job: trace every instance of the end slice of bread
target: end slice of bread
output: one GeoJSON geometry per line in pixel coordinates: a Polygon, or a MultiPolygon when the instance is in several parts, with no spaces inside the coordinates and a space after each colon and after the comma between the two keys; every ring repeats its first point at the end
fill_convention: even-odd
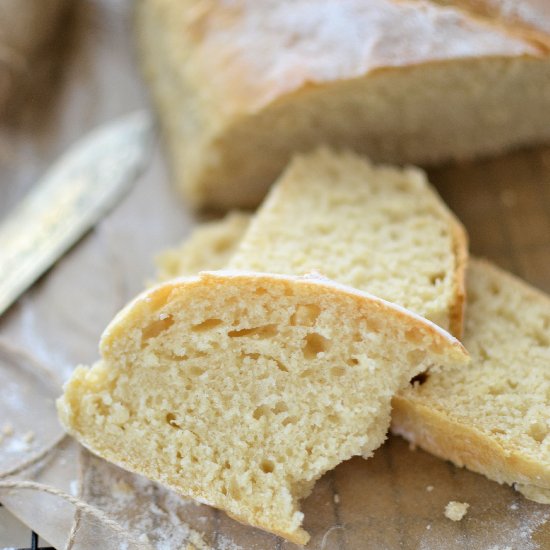
{"type": "Polygon", "coordinates": [[[94,453],[127,469],[142,474],[183,494],[221,509],[237,519],[304,545],[309,537],[303,529],[299,502],[323,473],[356,454],[368,455],[383,442],[390,419],[390,398],[415,375],[431,367],[464,365],[469,358],[460,343],[435,325],[391,303],[323,279],[247,273],[210,272],[194,278],[171,281],[145,292],[122,311],[105,331],[101,344],[102,359],[91,368],[79,367],[66,385],[64,395],[57,401],[60,418],[66,429],[94,453]]]}
{"type": "Polygon", "coordinates": [[[451,369],[427,375],[423,384],[418,383],[394,397],[391,430],[431,453],[482,474],[500,483],[512,484],[528,498],[542,502],[550,501],[550,298],[485,261],[471,260],[467,278],[468,301],[464,344],[471,354],[472,362],[467,369],[451,369]]]}

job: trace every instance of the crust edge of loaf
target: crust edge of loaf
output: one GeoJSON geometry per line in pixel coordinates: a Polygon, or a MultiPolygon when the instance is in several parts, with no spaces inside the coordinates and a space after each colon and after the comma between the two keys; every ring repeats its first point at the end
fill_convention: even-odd
{"type": "Polygon", "coordinates": [[[550,490],[550,470],[542,466],[536,461],[516,451],[508,451],[476,428],[452,419],[440,411],[436,411],[420,403],[410,401],[397,394],[392,401],[392,417],[391,432],[402,437],[437,457],[451,462],[458,467],[465,467],[469,470],[481,474],[494,481],[511,485],[518,483],[550,490]]]}

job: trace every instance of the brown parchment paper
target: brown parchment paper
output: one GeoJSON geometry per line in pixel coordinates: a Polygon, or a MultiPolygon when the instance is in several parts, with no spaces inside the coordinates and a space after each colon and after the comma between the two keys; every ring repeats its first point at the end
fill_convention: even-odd
{"type": "MultiPolygon", "coordinates": [[[[351,459],[323,477],[303,504],[305,527],[313,536],[308,548],[348,550],[363,549],[550,549],[550,508],[526,500],[512,490],[465,470],[458,469],[419,450],[411,450],[405,441],[391,437],[371,460],[351,459]],[[443,516],[444,506],[451,500],[470,503],[467,516],[456,524],[443,516]]],[[[196,221],[171,188],[162,151],[157,147],[151,165],[129,195],[0,319],[0,341],[25,349],[62,381],[77,363],[90,363],[97,357],[97,343],[102,330],[118,309],[137,292],[153,274],[151,258],[160,249],[180,241],[196,221]]],[[[0,217],[10,210],[50,164],[74,140],[97,125],[147,104],[147,96],[139,75],[131,33],[132,0],[75,0],[72,16],[68,18],[54,53],[57,62],[0,125],[0,217]]],[[[62,549],[77,526],[73,548],[185,548],[189,542],[195,548],[289,550],[295,546],[269,534],[241,525],[214,509],[188,501],[138,476],[129,474],[82,450],[68,437],[46,457],[18,477],[46,484],[84,501],[116,523],[116,528],[87,513],[78,513],[75,525],[76,506],[60,498],[30,490],[0,491],[0,501],[55,546],[62,549]]],[[[496,159],[432,170],[429,177],[469,230],[472,253],[486,257],[550,293],[550,148],[539,148],[496,159]]],[[[28,427],[36,417],[36,409],[29,408],[28,427]]]]}

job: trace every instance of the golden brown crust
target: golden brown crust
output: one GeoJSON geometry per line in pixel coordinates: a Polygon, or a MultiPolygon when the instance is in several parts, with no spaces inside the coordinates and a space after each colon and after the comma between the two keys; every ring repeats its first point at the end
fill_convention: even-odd
{"type": "Polygon", "coordinates": [[[497,482],[510,484],[519,483],[534,485],[533,480],[537,480],[541,488],[550,489],[550,470],[543,465],[518,452],[511,451],[506,449],[477,429],[452,419],[443,413],[413,400],[397,395],[392,400],[392,432],[401,436],[423,449],[440,458],[451,461],[456,465],[480,473],[497,482]]]}
{"type": "Polygon", "coordinates": [[[100,344],[102,356],[107,356],[116,339],[125,335],[129,326],[147,312],[160,308],[170,297],[171,293],[183,287],[203,286],[213,288],[229,283],[247,288],[251,280],[268,285],[282,285],[291,293],[297,284],[319,295],[330,292],[333,300],[353,300],[358,308],[367,316],[374,310],[383,310],[387,315],[392,316],[409,325],[411,330],[411,337],[427,334],[434,338],[431,350],[437,353],[449,352],[451,360],[459,361],[469,358],[468,353],[460,342],[435,324],[404,308],[369,294],[335,282],[320,276],[297,276],[237,271],[223,271],[201,272],[198,277],[182,278],[169,281],[147,290],[138,296],[119,312],[103,333],[100,344]]]}
{"type": "Polygon", "coordinates": [[[456,260],[455,279],[455,300],[449,312],[449,332],[459,339],[462,337],[464,326],[464,316],[466,301],[466,272],[468,261],[468,235],[464,227],[455,216],[451,214],[451,220],[453,240],[453,252],[456,260]]]}
{"type": "MultiPolygon", "coordinates": [[[[392,420],[391,431],[402,436],[427,451],[456,465],[482,474],[500,483],[516,484],[526,486],[525,495],[529,498],[538,491],[542,494],[546,490],[550,490],[550,465],[539,462],[511,447],[505,448],[497,440],[478,429],[469,421],[462,422],[458,419],[452,417],[452,411],[442,411],[421,402],[421,397],[415,397],[410,389],[397,395],[392,399],[392,420]]],[[[513,275],[497,268],[488,261],[475,258],[470,263],[478,269],[482,269],[491,273],[493,277],[512,285],[524,296],[528,296],[532,299],[550,305],[549,297],[513,275]]],[[[471,368],[475,368],[475,359],[471,368]]],[[[444,376],[443,370],[438,376],[444,376]]]]}

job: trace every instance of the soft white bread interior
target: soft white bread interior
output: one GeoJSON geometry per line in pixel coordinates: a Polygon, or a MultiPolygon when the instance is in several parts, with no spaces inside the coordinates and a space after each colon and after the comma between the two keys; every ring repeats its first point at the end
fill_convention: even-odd
{"type": "Polygon", "coordinates": [[[472,363],[466,369],[448,369],[440,373],[430,373],[393,399],[392,429],[415,444],[436,455],[484,475],[500,483],[512,484],[527,497],[540,502],[550,502],[550,298],[521,281],[486,262],[472,259],[467,276],[468,305],[463,343],[472,355],[472,363]]]}
{"type": "MultiPolygon", "coordinates": [[[[143,63],[162,122],[176,182],[193,204],[220,208],[256,206],[295,152],[304,152],[323,144],[364,152],[376,162],[427,164],[499,153],[510,148],[550,141],[550,61],[547,45],[510,20],[479,17],[469,11],[420,0],[297,0],[293,2],[245,0],[140,0],[137,25],[143,63]]],[[[549,6],[535,6],[536,19],[542,19],[549,6]]]]}
{"type": "Polygon", "coordinates": [[[254,216],[233,212],[221,220],[201,225],[178,247],[161,253],[157,259],[159,281],[212,269],[229,268],[299,275],[315,271],[329,278],[397,303],[429,319],[459,337],[462,331],[464,296],[464,274],[467,256],[467,236],[465,230],[427,181],[425,174],[417,168],[400,169],[388,166],[374,166],[367,160],[352,153],[338,153],[322,150],[295,157],[254,216]]]}
{"type": "Polygon", "coordinates": [[[227,268],[299,275],[315,271],[331,279],[396,303],[429,319],[457,336],[461,335],[464,297],[464,273],[467,255],[467,236],[462,226],[429,184],[424,173],[416,168],[401,169],[390,166],[374,166],[368,160],[353,153],[339,153],[323,149],[295,157],[258,210],[228,264],[227,268]]]}
{"type": "Polygon", "coordinates": [[[397,389],[405,387],[413,376],[431,367],[464,365],[469,358],[459,342],[437,326],[397,306],[325,279],[210,271],[194,278],[174,280],[148,290],[123,310],[106,329],[101,342],[101,360],[91,368],[77,367],[58,402],[59,418],[66,429],[94,453],[125,468],[162,483],[180,493],[219,508],[239,520],[280,535],[296,543],[305,544],[309,536],[301,527],[303,514],[299,510],[299,500],[309,493],[316,479],[342,461],[359,454],[369,455],[383,442],[390,420],[390,401],[397,389]]]}

